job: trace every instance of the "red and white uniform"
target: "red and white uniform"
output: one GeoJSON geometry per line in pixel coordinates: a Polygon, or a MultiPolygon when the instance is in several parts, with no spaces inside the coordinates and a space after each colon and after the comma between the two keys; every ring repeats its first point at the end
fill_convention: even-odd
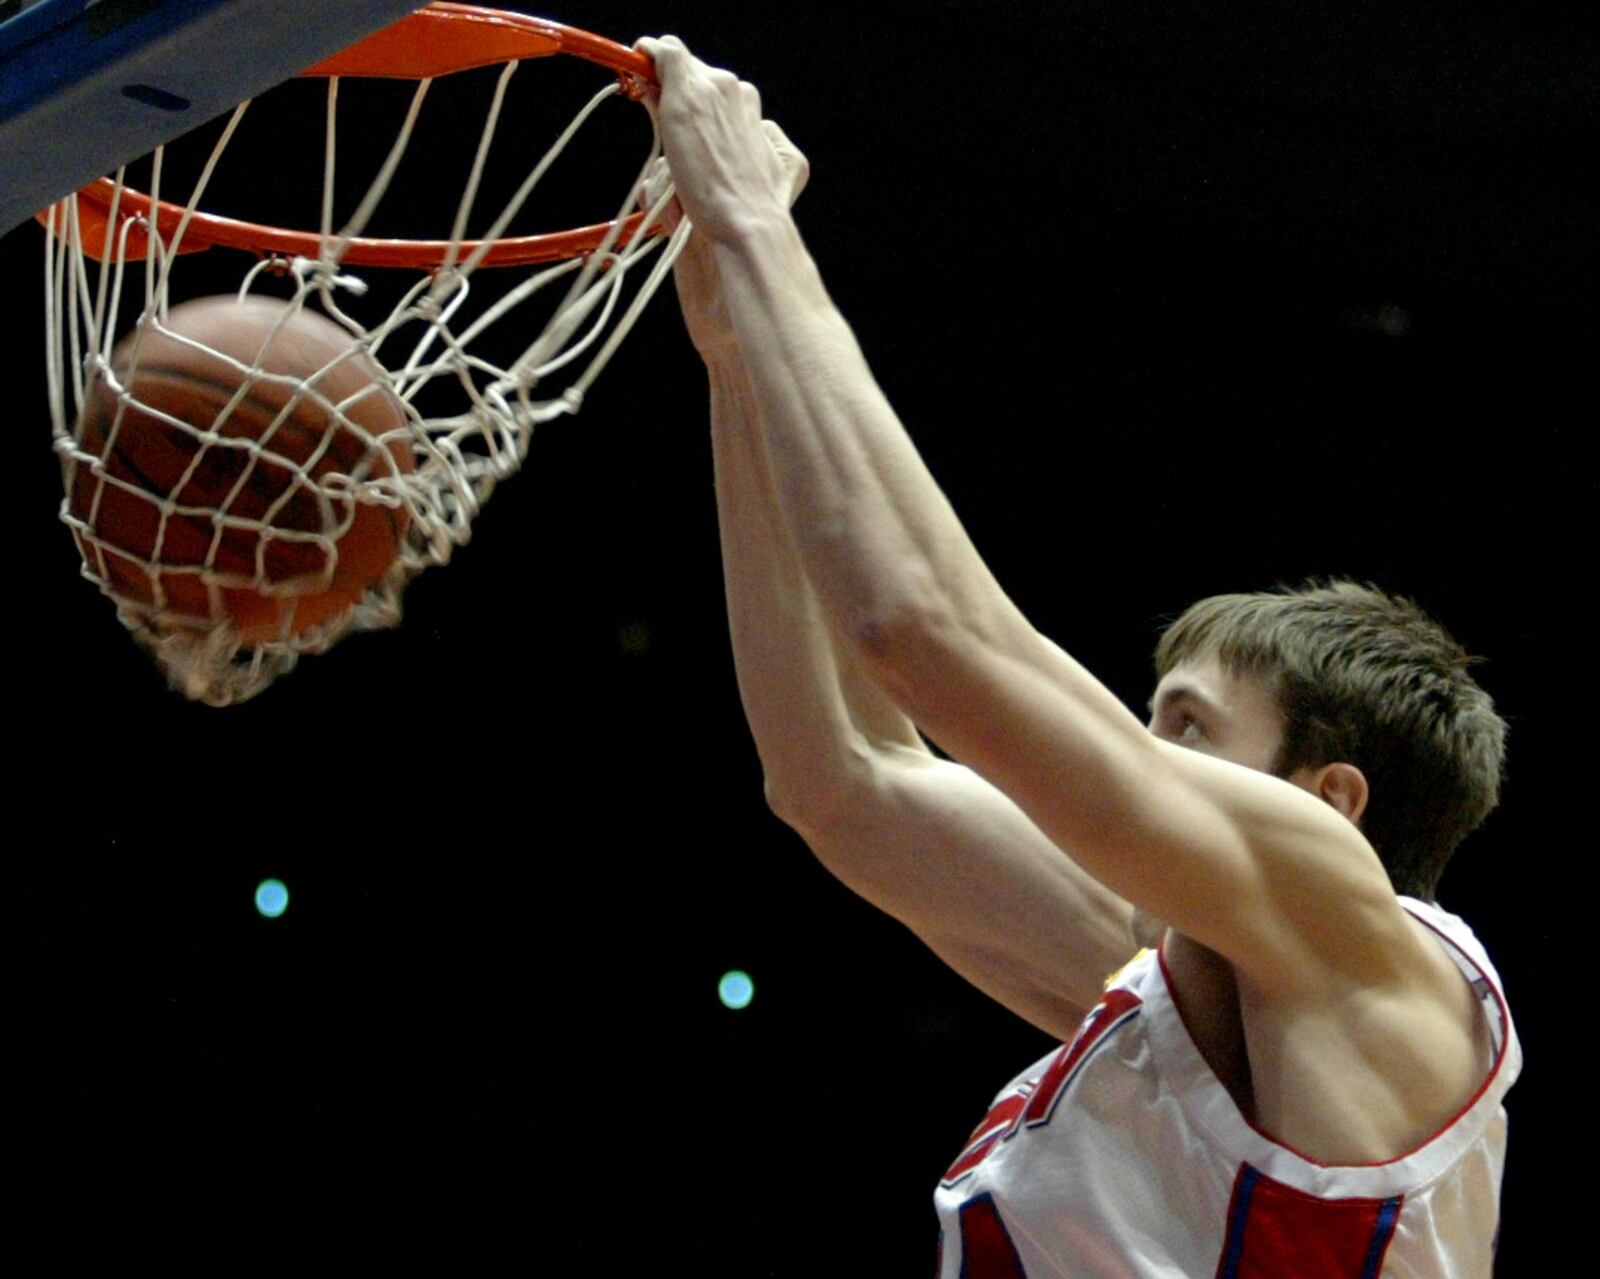
{"type": "Polygon", "coordinates": [[[1426,1143],[1395,1161],[1363,1166],[1326,1166],[1296,1153],[1250,1125],[1205,1063],[1179,1017],[1160,957],[1146,951],[1119,974],[1071,1041],[1006,1087],[934,1195],[942,1231],[940,1279],[1474,1279],[1491,1276],[1506,1135],[1503,1097],[1520,1070],[1521,1054],[1497,974],[1464,921],[1433,906],[1403,898],[1403,905],[1434,931],[1480,997],[1493,1035],[1494,1064],[1483,1086],[1463,1111],[1426,1143]]]}

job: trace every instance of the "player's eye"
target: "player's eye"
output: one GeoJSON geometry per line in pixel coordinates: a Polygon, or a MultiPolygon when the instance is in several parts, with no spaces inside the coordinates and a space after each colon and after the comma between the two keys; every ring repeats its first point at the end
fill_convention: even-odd
{"type": "Polygon", "coordinates": [[[1183,713],[1180,717],[1179,732],[1179,739],[1184,741],[1201,740],[1205,737],[1203,728],[1199,721],[1192,716],[1183,713]]]}

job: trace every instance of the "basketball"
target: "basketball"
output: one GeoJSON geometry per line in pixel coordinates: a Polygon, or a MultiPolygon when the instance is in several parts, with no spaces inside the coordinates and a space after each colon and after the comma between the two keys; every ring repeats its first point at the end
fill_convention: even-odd
{"type": "Polygon", "coordinates": [[[338,619],[391,569],[410,522],[406,508],[356,500],[352,486],[414,470],[406,414],[367,355],[352,351],[352,335],[323,316],[272,299],[201,298],[172,308],[164,326],[130,334],[114,350],[110,368],[130,398],[123,407],[104,376],[91,385],[79,420],[75,454],[67,467],[68,506],[80,550],[91,571],[118,596],[200,627],[228,620],[245,646],[288,638],[338,619]]]}

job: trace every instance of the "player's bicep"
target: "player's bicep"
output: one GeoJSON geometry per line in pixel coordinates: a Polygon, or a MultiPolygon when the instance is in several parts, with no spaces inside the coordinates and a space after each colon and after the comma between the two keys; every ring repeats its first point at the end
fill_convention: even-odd
{"type": "Polygon", "coordinates": [[[1211,948],[1264,982],[1314,980],[1330,960],[1348,961],[1351,937],[1391,933],[1398,910],[1381,867],[1355,826],[1322,801],[1286,781],[1157,739],[1095,678],[1044,637],[1021,627],[1002,642],[978,636],[924,650],[923,696],[912,706],[916,721],[949,751],[1005,792],[1058,845],[1071,848],[1084,871],[1107,889],[1211,948]]]}
{"type": "Polygon", "coordinates": [[[801,831],[821,860],[852,889],[905,924],[967,980],[1033,1024],[1059,1038],[1070,1037],[1082,1015],[1101,995],[1104,979],[1132,955],[1131,905],[1089,877],[1006,796],[965,767],[922,752],[893,750],[877,753],[850,801],[839,808],[825,827],[801,831]]]}

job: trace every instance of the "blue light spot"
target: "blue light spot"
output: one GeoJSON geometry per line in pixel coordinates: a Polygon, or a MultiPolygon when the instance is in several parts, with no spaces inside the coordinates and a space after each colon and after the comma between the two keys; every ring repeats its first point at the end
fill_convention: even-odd
{"type": "Polygon", "coordinates": [[[737,969],[724,974],[718,985],[719,997],[724,1006],[733,1010],[741,1010],[747,1007],[753,999],[754,985],[748,974],[737,969]]]}
{"type": "Polygon", "coordinates": [[[268,918],[277,918],[283,914],[288,905],[289,895],[283,883],[276,879],[267,879],[259,885],[255,893],[255,905],[261,915],[268,918]]]}

